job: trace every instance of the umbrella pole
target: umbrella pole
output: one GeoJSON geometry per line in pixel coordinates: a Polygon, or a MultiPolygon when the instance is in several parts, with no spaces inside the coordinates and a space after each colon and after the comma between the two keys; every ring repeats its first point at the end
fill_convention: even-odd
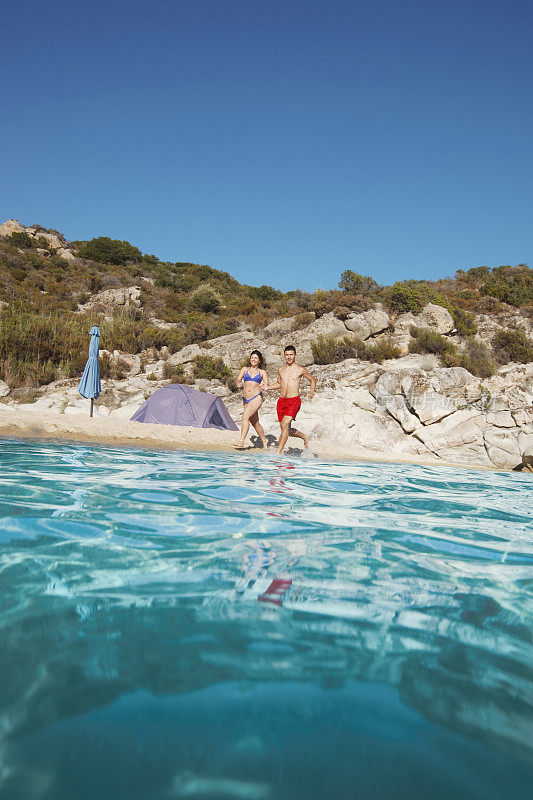
{"type": "Polygon", "coordinates": [[[93,417],[93,405],[94,401],[92,397],[91,399],[90,412],[90,417],[93,417]]]}

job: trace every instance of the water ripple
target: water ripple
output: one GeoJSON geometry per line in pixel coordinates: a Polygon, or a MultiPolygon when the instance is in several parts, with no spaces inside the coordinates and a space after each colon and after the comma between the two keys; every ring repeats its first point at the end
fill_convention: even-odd
{"type": "MultiPolygon", "coordinates": [[[[222,680],[319,682],[325,686],[342,686],[347,679],[389,687],[398,693],[402,704],[441,729],[465,736],[510,757],[527,760],[531,757],[533,694],[532,689],[533,548],[531,476],[403,465],[338,463],[261,456],[154,452],[6,441],[1,443],[0,530],[1,632],[7,666],[1,673],[5,697],[0,714],[0,743],[72,715],[142,687],[160,695],[204,690],[222,680]]],[[[178,786],[209,785],[182,777],[178,786]]]]}

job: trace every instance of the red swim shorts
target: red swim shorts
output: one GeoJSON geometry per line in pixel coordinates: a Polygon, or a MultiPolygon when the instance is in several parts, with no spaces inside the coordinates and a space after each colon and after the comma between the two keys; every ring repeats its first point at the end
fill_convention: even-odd
{"type": "Polygon", "coordinates": [[[301,398],[297,395],[296,397],[286,398],[279,398],[277,402],[277,414],[279,422],[281,422],[284,416],[291,416],[294,420],[301,406],[301,398]]]}

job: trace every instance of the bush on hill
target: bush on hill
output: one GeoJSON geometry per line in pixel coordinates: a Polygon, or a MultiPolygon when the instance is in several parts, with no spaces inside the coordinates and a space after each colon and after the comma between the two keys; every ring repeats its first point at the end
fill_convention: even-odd
{"type": "Polygon", "coordinates": [[[350,358],[355,358],[380,363],[385,360],[399,357],[400,351],[388,339],[382,338],[370,343],[366,343],[359,339],[353,339],[346,337],[340,339],[330,336],[319,335],[317,339],[311,343],[314,360],[318,364],[326,364],[337,363],[350,358]]]}
{"type": "Polygon", "coordinates": [[[181,365],[173,365],[166,362],[163,366],[163,377],[168,380],[172,383],[190,383],[190,380],[185,376],[184,367],[181,365]]]}
{"type": "Polygon", "coordinates": [[[365,354],[361,358],[377,363],[381,363],[386,360],[400,357],[401,353],[399,348],[394,345],[388,338],[381,338],[370,344],[366,344],[365,354]]]}
{"type": "Polygon", "coordinates": [[[441,355],[446,352],[452,352],[456,349],[453,343],[444,336],[429,328],[418,327],[412,326],[410,332],[412,337],[409,343],[409,352],[414,353],[425,353],[441,355]]]}
{"type": "Polygon", "coordinates": [[[533,302],[533,277],[532,270],[525,265],[519,265],[518,267],[506,266],[501,266],[494,269],[486,277],[481,289],[483,294],[492,296],[503,302],[513,306],[519,307],[527,303],[533,302]]]}
{"type": "Polygon", "coordinates": [[[29,235],[26,231],[21,232],[15,232],[9,237],[11,241],[16,247],[26,249],[30,249],[37,246],[35,239],[29,235]]]}
{"type": "Polygon", "coordinates": [[[88,356],[89,331],[93,324],[98,324],[101,332],[100,348],[136,353],[151,347],[159,348],[166,346],[173,352],[181,348],[184,342],[188,343],[183,332],[163,330],[147,324],[144,320],[137,320],[118,315],[111,320],[107,320],[81,315],[57,313],[46,316],[33,312],[22,312],[11,309],[0,314],[0,376],[10,387],[23,386],[38,386],[57,379],[81,376],[88,356]]]}
{"type": "Polygon", "coordinates": [[[496,371],[498,366],[489,348],[483,343],[471,337],[466,343],[465,349],[460,358],[460,365],[466,369],[472,374],[482,378],[487,378],[492,376],[496,371]]]}
{"type": "MultiPolygon", "coordinates": [[[[342,272],[338,289],[320,289],[313,293],[296,290],[284,293],[265,285],[258,287],[242,285],[228,273],[209,266],[184,262],[161,262],[154,256],[145,255],[131,243],[104,237],[76,243],[82,258],[67,262],[55,255],[47,240],[38,238],[39,232],[50,232],[65,240],[57,231],[36,226],[37,239],[24,232],[0,239],[0,300],[9,303],[8,318],[19,320],[7,337],[12,351],[0,353],[0,374],[13,374],[15,382],[38,385],[50,377],[78,375],[86,360],[87,332],[94,321],[101,326],[103,347],[137,353],[146,348],[166,345],[173,351],[190,343],[232,333],[244,326],[260,330],[276,317],[294,317],[294,330],[307,324],[316,316],[332,312],[343,318],[351,311],[366,311],[378,298],[394,313],[418,312],[430,301],[448,308],[460,336],[472,336],[476,330],[473,312],[491,313],[508,310],[504,303],[519,306],[524,314],[533,309],[533,272],[526,265],[459,269],[455,277],[434,281],[401,281],[390,287],[381,287],[374,279],[349,269],[342,272]],[[89,318],[73,312],[99,290],[140,285],[142,308],[122,312],[106,322],[98,313],[89,318]],[[172,330],[163,330],[152,323],[153,318],[174,324],[172,330]],[[60,340],[53,347],[51,338],[60,340]]],[[[326,363],[348,357],[387,357],[383,338],[362,348],[347,337],[346,343],[330,345],[322,355],[326,363]]],[[[498,344],[501,359],[530,358],[528,346],[507,340],[498,344]]],[[[444,357],[452,360],[465,356],[446,351],[444,357]]]]}
{"type": "Polygon", "coordinates": [[[477,332],[478,329],[473,315],[467,311],[447,303],[445,307],[449,310],[453,318],[455,327],[459,336],[474,336],[477,332]]]}
{"type": "Polygon", "coordinates": [[[423,307],[432,301],[433,295],[427,283],[423,281],[400,281],[384,290],[384,300],[390,311],[395,312],[400,314],[410,312],[416,315],[422,311],[423,307]]]}
{"type": "Polygon", "coordinates": [[[497,366],[489,349],[482,343],[471,337],[467,340],[464,351],[459,351],[452,341],[430,329],[411,327],[412,338],[409,344],[409,352],[414,353],[428,353],[438,355],[443,365],[447,367],[462,367],[468,370],[471,374],[484,378],[492,376],[496,370],[497,366]]]}
{"type": "Polygon", "coordinates": [[[191,298],[192,305],[201,311],[208,313],[215,313],[220,309],[221,303],[221,297],[208,286],[204,286],[196,290],[193,294],[191,298]]]}
{"type": "Polygon", "coordinates": [[[338,285],[340,289],[347,293],[356,295],[360,294],[365,296],[378,297],[380,290],[380,286],[372,277],[361,275],[349,269],[343,272],[338,285]]]}
{"type": "Polygon", "coordinates": [[[80,243],[78,249],[78,257],[88,259],[101,263],[107,263],[117,265],[124,265],[129,261],[138,262],[143,260],[143,254],[138,248],[128,242],[106,237],[96,237],[89,241],[80,243]]]}
{"type": "Polygon", "coordinates": [[[199,379],[218,380],[227,385],[231,391],[237,391],[237,386],[232,373],[221,358],[214,358],[204,355],[194,357],[193,366],[194,378],[199,379]]]}
{"type": "Polygon", "coordinates": [[[365,345],[363,341],[359,339],[352,340],[347,337],[340,339],[330,336],[319,335],[316,340],[311,343],[311,347],[315,364],[323,365],[333,363],[337,363],[350,358],[362,358],[361,354],[365,352],[365,345]]]}
{"type": "Polygon", "coordinates": [[[500,364],[505,364],[509,362],[528,363],[533,361],[533,342],[522,331],[516,330],[509,329],[498,331],[494,337],[492,343],[496,358],[500,364]]]}
{"type": "Polygon", "coordinates": [[[283,293],[266,284],[259,287],[246,287],[247,292],[252,299],[263,301],[272,301],[281,299],[283,293]]]}

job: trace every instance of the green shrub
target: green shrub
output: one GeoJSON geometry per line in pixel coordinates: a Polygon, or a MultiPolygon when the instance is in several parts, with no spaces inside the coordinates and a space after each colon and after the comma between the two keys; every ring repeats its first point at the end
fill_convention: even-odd
{"type": "Polygon", "coordinates": [[[533,342],[520,330],[507,329],[498,331],[494,337],[492,343],[496,359],[501,365],[509,362],[528,363],[533,361],[533,342]]]}
{"type": "Polygon", "coordinates": [[[101,378],[110,378],[114,380],[122,380],[127,377],[130,370],[130,366],[124,359],[120,358],[111,360],[108,353],[101,353],[99,358],[101,378]]]}
{"type": "Polygon", "coordinates": [[[492,296],[505,303],[518,307],[533,301],[533,271],[525,265],[520,265],[516,267],[508,265],[494,268],[488,276],[480,289],[483,294],[492,296]]]}
{"type": "Polygon", "coordinates": [[[311,312],[303,312],[293,317],[292,327],[292,331],[296,331],[309,325],[315,321],[315,315],[311,312]]]}
{"type": "Polygon", "coordinates": [[[486,378],[490,377],[497,371],[497,365],[488,347],[483,343],[472,338],[466,342],[465,352],[461,354],[461,361],[460,365],[467,369],[470,373],[479,377],[486,378]]]}
{"type": "Polygon", "coordinates": [[[282,297],[282,292],[279,291],[268,285],[263,285],[259,287],[246,287],[248,293],[251,298],[262,301],[274,301],[282,297]]]}
{"type": "Polygon", "coordinates": [[[359,357],[372,362],[381,363],[385,360],[391,359],[399,357],[401,353],[399,348],[394,345],[389,339],[384,338],[382,339],[378,339],[374,344],[366,345],[366,354],[359,357]]]}
{"type": "Polygon", "coordinates": [[[363,358],[366,351],[365,345],[363,341],[358,339],[353,340],[347,337],[341,339],[330,336],[319,335],[315,341],[311,343],[314,362],[318,364],[326,364],[337,363],[350,358],[363,358]]]}
{"type": "Polygon", "coordinates": [[[453,318],[455,327],[459,335],[463,337],[467,337],[474,336],[477,332],[478,329],[475,320],[474,315],[464,310],[450,304],[446,305],[453,318]]]}
{"type": "Polygon", "coordinates": [[[205,313],[216,313],[219,309],[221,305],[221,297],[209,287],[204,287],[195,291],[191,298],[191,301],[194,307],[205,313]]]}
{"type": "Polygon", "coordinates": [[[209,330],[208,335],[210,339],[231,334],[237,331],[239,326],[239,321],[235,318],[232,317],[224,319],[217,319],[213,324],[209,325],[209,330]]]}
{"type": "Polygon", "coordinates": [[[311,345],[315,363],[322,364],[338,363],[349,358],[355,358],[380,363],[387,359],[400,357],[400,350],[392,344],[390,340],[385,338],[379,339],[372,343],[366,343],[359,339],[353,339],[346,337],[339,339],[332,336],[325,337],[321,334],[311,345]]]}
{"type": "Polygon", "coordinates": [[[337,306],[333,309],[333,313],[335,317],[343,321],[347,319],[351,312],[351,309],[345,306],[337,306]]]}
{"type": "Polygon", "coordinates": [[[412,338],[409,343],[409,352],[414,353],[428,353],[441,355],[446,352],[454,352],[456,348],[452,342],[444,336],[429,328],[420,328],[413,326],[410,331],[412,338]]]}
{"type": "Polygon", "coordinates": [[[21,232],[13,232],[9,238],[13,244],[17,247],[27,249],[32,248],[37,246],[36,240],[25,231],[21,232]]]}
{"type": "Polygon", "coordinates": [[[384,298],[387,305],[390,310],[398,313],[412,312],[414,314],[420,313],[425,305],[426,305],[433,299],[433,295],[425,282],[409,281],[395,282],[395,284],[384,291],[384,298]]]}
{"type": "Polygon", "coordinates": [[[183,365],[173,365],[166,362],[163,366],[163,377],[168,380],[172,383],[187,383],[190,381],[186,378],[183,365]]]}
{"type": "Polygon", "coordinates": [[[141,261],[143,257],[142,253],[139,249],[128,242],[106,237],[96,237],[89,241],[81,243],[78,249],[78,254],[80,258],[90,259],[97,262],[118,265],[123,265],[130,261],[141,261]]]}
{"type": "Polygon", "coordinates": [[[348,293],[356,295],[360,294],[367,295],[377,295],[380,289],[379,285],[372,277],[365,276],[348,269],[343,272],[339,284],[339,288],[348,293]]]}
{"type": "Polygon", "coordinates": [[[204,355],[194,357],[193,366],[194,377],[198,379],[218,380],[224,383],[226,383],[233,378],[231,370],[227,367],[222,358],[214,358],[204,355]]]}

